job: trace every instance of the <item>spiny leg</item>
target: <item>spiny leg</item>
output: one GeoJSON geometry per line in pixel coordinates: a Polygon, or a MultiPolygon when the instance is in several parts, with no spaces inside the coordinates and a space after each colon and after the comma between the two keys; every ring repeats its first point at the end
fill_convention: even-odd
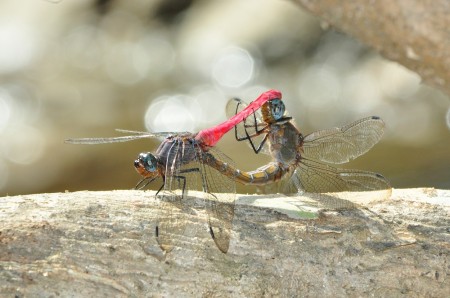
{"type": "Polygon", "coordinates": [[[134,188],[135,190],[139,190],[144,188],[148,185],[153,181],[156,179],[154,178],[144,178],[142,179],[138,182],[134,188]]]}
{"type": "MultiPolygon", "coordinates": [[[[204,192],[208,192],[207,188],[207,184],[204,176],[199,168],[192,168],[188,169],[184,169],[180,171],[181,174],[185,173],[189,173],[196,172],[200,174],[202,181],[202,189],[204,192]]],[[[183,197],[184,195],[185,188],[186,182],[186,177],[182,176],[174,176],[177,177],[184,179],[183,192],[182,190],[183,197]]]]}
{"type": "Polygon", "coordinates": [[[264,145],[268,138],[268,134],[266,133],[263,139],[259,145],[258,148],[256,148],[252,140],[252,137],[256,136],[256,134],[251,136],[252,135],[249,135],[246,126],[245,129],[245,133],[246,135],[245,140],[246,138],[249,142],[252,148],[257,155],[262,149],[264,145]]]}
{"type": "MultiPolygon", "coordinates": [[[[163,177],[162,175],[163,183],[156,193],[155,196],[156,197],[157,197],[159,193],[163,188],[165,185],[165,174],[163,177]]],[[[155,233],[156,237],[159,237],[159,230],[158,223],[155,228],[155,233]]]]}
{"type": "MultiPolygon", "coordinates": [[[[245,129],[250,127],[254,127],[255,133],[250,136],[250,138],[253,137],[257,136],[263,133],[268,126],[269,125],[265,125],[262,129],[258,129],[258,126],[263,125],[265,124],[263,123],[258,123],[256,117],[255,111],[253,109],[254,124],[252,125],[247,125],[246,122],[246,118],[243,118],[244,126],[245,129]]],[[[249,140],[249,138],[248,136],[244,137],[239,136],[237,130],[237,125],[235,125],[235,137],[237,141],[249,140]]],[[[238,109],[241,102],[238,102],[237,106],[236,107],[235,114],[238,114],[238,109]]]]}
{"type": "MultiPolygon", "coordinates": [[[[253,110],[254,125],[247,125],[246,122],[247,118],[243,118],[244,125],[244,129],[246,134],[245,138],[238,135],[237,124],[234,128],[235,132],[235,139],[238,141],[242,141],[247,140],[249,141],[252,148],[257,155],[260,152],[264,145],[268,137],[267,132],[264,138],[257,148],[253,142],[252,138],[258,136],[263,133],[265,133],[265,132],[269,125],[265,125],[262,129],[258,129],[258,126],[263,125],[265,124],[261,123],[258,123],[256,117],[255,111],[253,110]],[[254,130],[256,132],[250,135],[246,129],[250,127],[254,127],[254,130]]],[[[236,107],[235,114],[238,114],[239,105],[242,103],[240,102],[239,101],[236,107]]]]}

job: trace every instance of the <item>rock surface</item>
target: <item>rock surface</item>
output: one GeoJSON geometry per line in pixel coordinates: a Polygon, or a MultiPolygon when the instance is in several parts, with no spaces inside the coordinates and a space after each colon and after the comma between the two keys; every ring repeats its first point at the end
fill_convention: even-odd
{"type": "Polygon", "coordinates": [[[450,95],[450,93],[450,38],[450,5],[448,0],[400,0],[396,1],[382,0],[367,2],[363,1],[327,0],[322,1],[300,0],[293,0],[307,10],[338,29],[354,37],[371,46],[387,58],[397,62],[419,74],[425,82],[438,88],[450,95]]]}
{"type": "Polygon", "coordinates": [[[400,189],[393,191],[391,198],[384,200],[368,200],[353,202],[350,193],[347,198],[351,203],[343,209],[335,210],[326,209],[312,197],[299,197],[244,195],[237,196],[231,243],[228,253],[224,254],[217,249],[207,230],[201,208],[189,217],[191,221],[182,242],[170,253],[163,253],[156,242],[154,228],[158,212],[157,205],[152,192],[135,191],[83,192],[28,195],[0,198],[0,293],[8,297],[67,296],[73,297],[102,296],[126,297],[159,295],[166,296],[299,296],[410,296],[444,297],[450,293],[450,191],[431,189],[400,189]]]}

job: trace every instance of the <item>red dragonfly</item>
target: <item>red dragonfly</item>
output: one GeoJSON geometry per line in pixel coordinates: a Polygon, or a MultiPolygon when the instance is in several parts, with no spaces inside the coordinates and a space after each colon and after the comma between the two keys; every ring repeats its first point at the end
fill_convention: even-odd
{"type": "Polygon", "coordinates": [[[234,215],[235,193],[235,174],[240,172],[233,167],[231,160],[213,147],[220,139],[226,133],[261,107],[265,102],[282,98],[281,92],[274,90],[269,90],[261,95],[246,108],[223,123],[212,128],[203,130],[196,134],[187,132],[179,133],[155,133],[118,130],[132,135],[108,138],[95,138],[67,139],[65,143],[78,144],[100,144],[122,142],[146,138],[161,137],[166,137],[153,155],[149,152],[140,154],[134,163],[136,170],[143,178],[135,188],[141,188],[161,176],[163,183],[155,195],[160,194],[160,215],[155,230],[159,245],[165,251],[173,250],[175,238],[185,235],[186,226],[185,221],[181,217],[190,211],[189,202],[184,198],[189,190],[202,190],[204,196],[203,200],[208,217],[209,231],[218,248],[224,253],[228,252],[230,239],[232,222],[234,215]]]}
{"type": "MultiPolygon", "coordinates": [[[[378,117],[374,116],[361,119],[347,125],[319,131],[304,136],[295,126],[292,122],[292,117],[286,116],[285,106],[282,100],[276,99],[262,104],[261,113],[253,113],[253,117],[239,124],[235,129],[235,136],[238,141],[248,141],[255,153],[264,152],[271,155],[273,161],[255,171],[248,172],[253,179],[245,184],[265,184],[286,178],[284,192],[299,192],[322,193],[352,191],[371,191],[386,190],[390,196],[391,188],[389,183],[382,175],[366,171],[336,168],[328,164],[338,164],[345,163],[365,153],[382,138],[385,123],[378,117]],[[254,141],[257,136],[261,139],[259,144],[255,145],[254,141]],[[251,124],[247,124],[248,120],[251,124]]],[[[238,99],[231,99],[227,106],[227,114],[240,114],[239,110],[250,108],[238,99]]]]}

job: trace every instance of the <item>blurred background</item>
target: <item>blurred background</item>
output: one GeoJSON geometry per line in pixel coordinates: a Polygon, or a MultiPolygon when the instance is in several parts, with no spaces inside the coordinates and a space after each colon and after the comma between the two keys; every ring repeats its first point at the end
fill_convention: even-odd
{"type": "MultiPolygon", "coordinates": [[[[226,120],[225,107],[229,97],[239,97],[249,102],[268,89],[280,89],[288,111],[304,134],[334,126],[340,126],[366,116],[377,115],[386,121],[386,131],[382,140],[370,152],[345,166],[383,173],[396,188],[413,187],[450,188],[450,102],[446,95],[421,83],[419,76],[394,62],[387,61],[365,45],[331,28],[289,1],[269,0],[262,3],[257,0],[238,1],[184,0],[123,1],[107,0],[50,1],[40,0],[26,1],[2,0],[0,7],[0,195],[87,190],[131,189],[139,180],[132,163],[140,152],[155,151],[161,140],[146,140],[104,145],[69,145],[62,142],[66,138],[119,136],[115,128],[145,131],[198,131],[226,120]]],[[[218,144],[218,148],[233,159],[236,165],[243,170],[255,169],[270,160],[267,156],[254,154],[246,144],[236,142],[231,132],[218,144]]],[[[238,186],[238,192],[256,192],[255,188],[238,186]]],[[[161,184],[155,183],[150,188],[157,189],[161,184]]]]}

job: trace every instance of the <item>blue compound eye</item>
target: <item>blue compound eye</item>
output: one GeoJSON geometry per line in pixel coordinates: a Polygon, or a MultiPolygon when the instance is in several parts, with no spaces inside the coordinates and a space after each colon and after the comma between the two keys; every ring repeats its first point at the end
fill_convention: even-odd
{"type": "Polygon", "coordinates": [[[278,120],[282,118],[284,116],[285,112],[285,106],[281,99],[275,99],[271,101],[271,109],[272,117],[275,119],[273,120],[278,120]]]}
{"type": "Polygon", "coordinates": [[[139,159],[135,162],[135,166],[136,166],[136,162],[143,165],[144,168],[149,172],[155,172],[157,168],[157,160],[155,156],[153,154],[149,153],[141,153],[138,158],[139,159]]]}

